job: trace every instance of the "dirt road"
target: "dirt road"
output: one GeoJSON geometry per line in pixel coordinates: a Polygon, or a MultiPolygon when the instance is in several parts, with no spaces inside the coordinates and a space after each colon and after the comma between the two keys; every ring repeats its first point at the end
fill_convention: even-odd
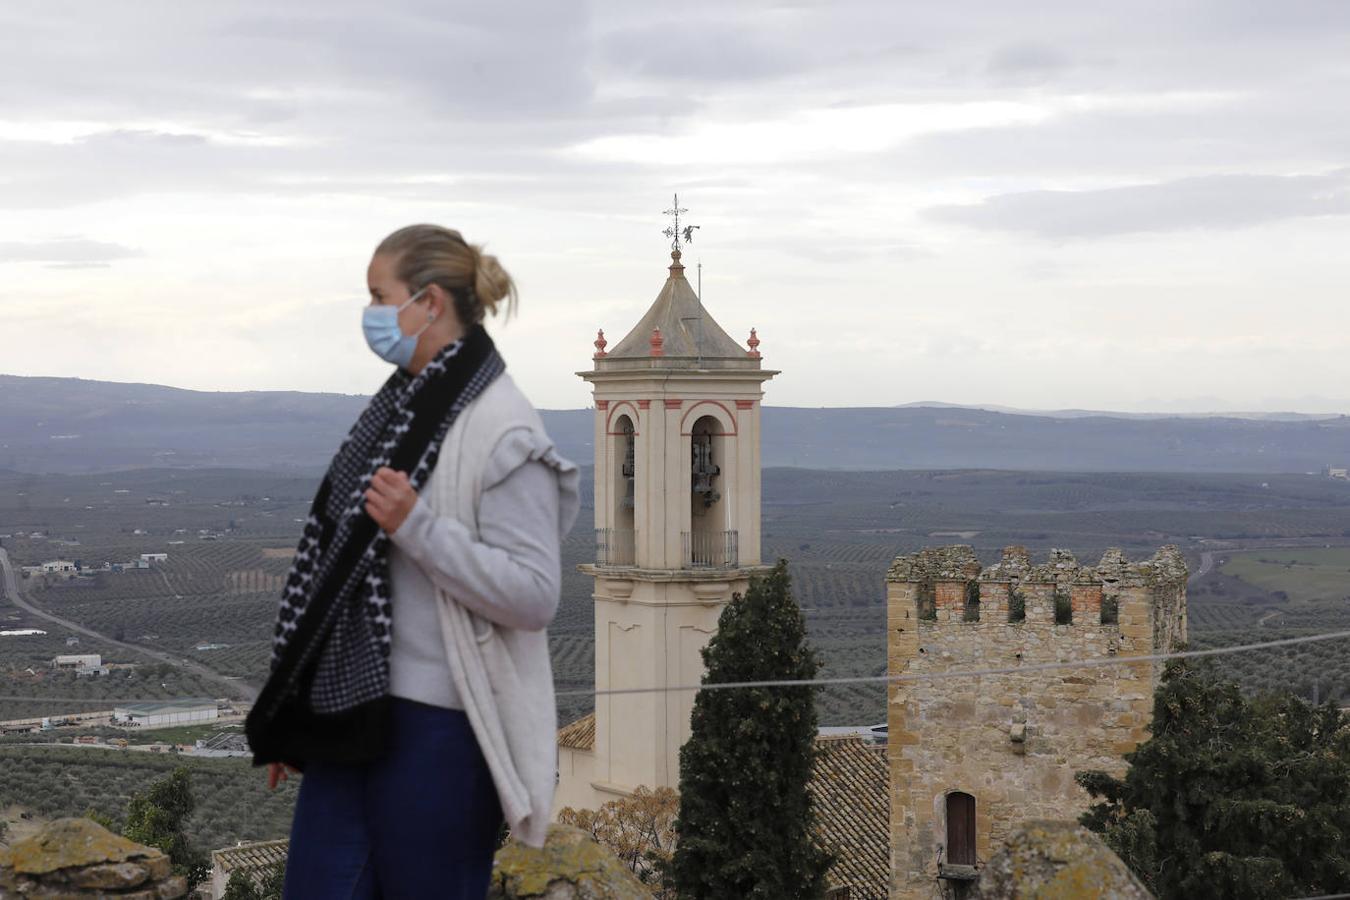
{"type": "Polygon", "coordinates": [[[0,547],[0,568],[4,572],[1,580],[6,598],[16,606],[36,616],[68,629],[159,660],[195,674],[206,680],[219,684],[222,689],[222,695],[254,702],[259,692],[258,687],[242,679],[222,675],[192,660],[160,650],[115,640],[108,636],[43,610],[26,599],[19,589],[14,569],[5,550],[0,547]]]}

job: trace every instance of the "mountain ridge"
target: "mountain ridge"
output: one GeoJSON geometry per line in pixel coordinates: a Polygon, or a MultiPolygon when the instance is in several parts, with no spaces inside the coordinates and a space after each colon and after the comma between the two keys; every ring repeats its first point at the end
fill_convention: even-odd
{"type": "MultiPolygon", "coordinates": [[[[1055,415],[928,402],[884,407],[763,407],[763,465],[823,469],[918,469],[985,468],[1067,471],[1312,472],[1350,461],[1350,417],[1246,418],[1218,414],[1198,416],[1122,414],[1055,415]]],[[[321,471],[368,399],[360,395],[291,391],[199,391],[161,385],[40,376],[0,375],[0,468],[36,472],[78,472],[149,466],[201,467],[222,465],[281,471],[321,471]]],[[[540,410],[562,453],[584,463],[592,459],[592,409],[540,410]]]]}

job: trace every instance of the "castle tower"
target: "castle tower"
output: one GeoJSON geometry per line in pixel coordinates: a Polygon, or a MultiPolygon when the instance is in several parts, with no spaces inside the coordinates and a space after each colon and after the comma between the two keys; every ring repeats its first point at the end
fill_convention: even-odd
{"type": "MultiPolygon", "coordinates": [[[[760,571],[760,403],[763,383],[777,373],[763,368],[753,331],[747,351],[710,317],[686,277],[677,245],[664,285],[645,315],[611,351],[601,334],[591,369],[577,373],[594,387],[595,563],[579,567],[594,578],[596,689],[698,684],[704,672],[700,651],[714,632],[723,606],[760,571]]],[[[642,785],[679,787],[679,748],[689,736],[694,692],[597,696],[594,714],[564,727],[559,734],[559,781],[555,807],[595,808],[642,785]]]]}
{"type": "MultiPolygon", "coordinates": [[[[1111,666],[1046,670],[1004,675],[890,682],[888,693],[888,747],[891,799],[891,898],[960,897],[1017,823],[1036,818],[1076,819],[1091,803],[1074,779],[1075,772],[1096,769],[1119,775],[1126,769],[1122,756],[1144,740],[1163,663],[1141,662],[1111,666]]],[[[1109,550],[1097,566],[1080,566],[1068,552],[1055,550],[1047,563],[1033,565],[1024,547],[1007,548],[1000,563],[983,569],[969,546],[938,548],[895,559],[887,575],[888,671],[891,675],[936,675],[960,669],[1015,668],[1071,660],[1148,655],[1177,649],[1186,639],[1186,565],[1175,547],[1164,547],[1151,560],[1130,564],[1118,550],[1109,550]]]]}

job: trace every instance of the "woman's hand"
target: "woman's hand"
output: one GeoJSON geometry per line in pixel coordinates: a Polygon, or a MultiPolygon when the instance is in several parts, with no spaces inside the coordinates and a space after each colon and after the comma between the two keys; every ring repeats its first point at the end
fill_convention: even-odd
{"type": "Polygon", "coordinates": [[[365,493],[366,511],[377,524],[389,535],[393,535],[411,512],[417,501],[417,492],[412,488],[406,473],[382,466],[375,472],[370,486],[365,493]]]}
{"type": "Polygon", "coordinates": [[[299,770],[287,764],[273,762],[268,764],[268,784],[269,790],[275,789],[278,783],[288,779],[287,770],[294,773],[299,773],[299,770]]]}

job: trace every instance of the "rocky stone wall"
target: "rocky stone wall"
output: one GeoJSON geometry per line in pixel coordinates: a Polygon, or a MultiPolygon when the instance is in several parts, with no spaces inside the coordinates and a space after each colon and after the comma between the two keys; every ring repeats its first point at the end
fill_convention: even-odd
{"type": "Polygon", "coordinates": [[[1172,649],[1185,640],[1185,563],[1174,547],[1165,547],[1149,560],[1131,564],[1115,549],[1094,566],[1081,565],[1066,551],[1053,551],[1047,562],[1034,564],[1023,547],[1007,548],[998,564],[984,569],[969,546],[938,548],[895,559],[888,573],[888,672],[924,679],[890,683],[888,698],[888,753],[891,772],[892,898],[931,897],[938,875],[972,878],[1018,824],[1030,819],[1075,819],[1089,803],[1072,776],[1083,769],[1124,770],[1123,755],[1145,739],[1161,663],[1148,662],[1037,671],[1038,665],[1074,660],[1102,660],[1172,649]],[[953,866],[948,854],[948,796],[959,791],[974,797],[976,869],[953,866]],[[939,677],[957,670],[1009,668],[1013,673],[975,677],[939,677]]]}
{"type": "Polygon", "coordinates": [[[120,900],[172,900],[188,893],[184,876],[170,874],[171,860],[158,849],[143,846],[113,833],[87,818],[65,818],[54,820],[35,833],[0,851],[0,898],[60,898],[64,900],[83,898],[116,898],[120,900]]]}

